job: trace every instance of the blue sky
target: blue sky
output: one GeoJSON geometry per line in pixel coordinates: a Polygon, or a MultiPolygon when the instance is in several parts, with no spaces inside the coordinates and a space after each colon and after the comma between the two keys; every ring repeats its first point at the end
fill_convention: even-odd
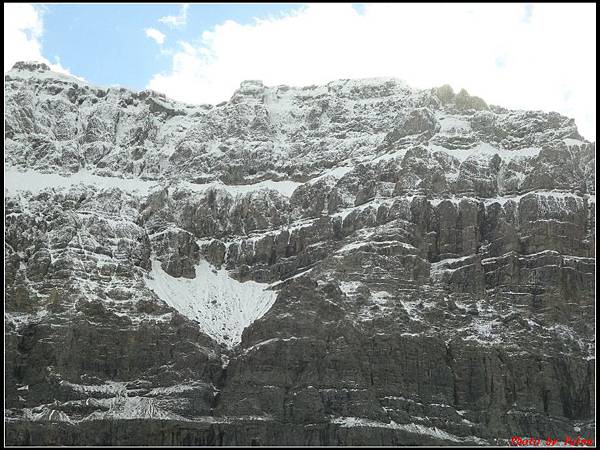
{"type": "Polygon", "coordinates": [[[153,88],[176,100],[191,103],[217,103],[229,99],[242,80],[259,79],[268,85],[312,85],[342,78],[391,77],[402,79],[414,87],[423,88],[449,84],[456,90],[463,88],[491,103],[511,108],[556,111],[575,119],[582,135],[595,140],[596,82],[596,4],[541,4],[537,3],[467,4],[346,4],[35,4],[5,4],[4,55],[5,72],[18,60],[44,60],[55,70],[69,73],[101,86],[119,85],[135,89],[153,88]]]}
{"type": "Polygon", "coordinates": [[[116,84],[143,90],[154,73],[167,71],[171,64],[170,54],[157,53],[157,44],[140,31],[151,26],[166,34],[165,47],[177,46],[177,41],[195,42],[203,32],[227,20],[233,20],[242,24],[252,23],[255,17],[277,16],[298,8],[301,4],[235,4],[231,5],[215,4],[193,4],[187,9],[185,26],[171,27],[158,21],[163,17],[180,15],[181,7],[176,4],[149,4],[141,6],[137,4],[116,5],[112,4],[74,5],[70,4],[49,4],[43,6],[44,34],[44,52],[46,57],[52,61],[56,58],[68,66],[70,71],[95,84],[106,85],[116,84]]]}

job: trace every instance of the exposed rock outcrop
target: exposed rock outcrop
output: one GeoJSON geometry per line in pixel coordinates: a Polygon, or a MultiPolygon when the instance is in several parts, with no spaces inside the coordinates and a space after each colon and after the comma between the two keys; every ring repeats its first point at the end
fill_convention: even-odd
{"type": "Polygon", "coordinates": [[[36,63],[18,63],[5,77],[5,276],[6,443],[25,445],[481,445],[507,443],[512,436],[594,437],[595,145],[579,135],[573,121],[556,113],[506,110],[447,87],[419,91],[390,79],[342,80],[312,87],[264,86],[260,81],[245,81],[229,101],[215,106],[178,104],[159,93],[97,88],[36,63]]]}

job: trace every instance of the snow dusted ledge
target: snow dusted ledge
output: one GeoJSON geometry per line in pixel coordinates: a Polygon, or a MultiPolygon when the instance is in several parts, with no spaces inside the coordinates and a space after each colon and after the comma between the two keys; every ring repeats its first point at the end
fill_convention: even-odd
{"type": "Polygon", "coordinates": [[[30,192],[36,194],[48,189],[69,189],[74,186],[83,185],[109,189],[114,188],[118,188],[126,192],[136,192],[145,197],[150,191],[158,186],[157,182],[144,180],[137,178],[121,178],[96,175],[86,170],[82,170],[69,176],[65,176],[54,173],[42,173],[33,169],[21,170],[10,166],[5,168],[4,174],[5,178],[5,191],[9,195],[13,195],[19,192],[30,192]]]}
{"type": "Polygon", "coordinates": [[[156,293],[160,299],[190,319],[198,322],[202,331],[231,349],[240,343],[243,330],[266,313],[274,303],[277,293],[267,289],[270,285],[252,281],[240,282],[231,277],[225,269],[217,270],[206,261],[202,261],[195,267],[196,277],[192,279],[173,277],[163,270],[159,261],[153,258],[151,271],[145,279],[146,285],[156,293]]]}
{"type": "MultiPolygon", "coordinates": [[[[5,190],[10,196],[21,192],[29,192],[37,194],[47,189],[69,189],[74,186],[82,185],[105,189],[118,188],[125,192],[146,197],[154,190],[166,185],[165,181],[157,180],[147,180],[139,178],[122,178],[115,176],[107,176],[97,175],[87,170],[81,170],[69,176],[52,173],[43,173],[36,170],[28,169],[24,170],[8,166],[5,170],[5,190]]],[[[197,184],[186,181],[180,181],[171,185],[175,187],[179,187],[199,193],[212,189],[221,189],[233,196],[243,195],[250,193],[267,189],[276,191],[286,197],[290,197],[294,191],[301,183],[288,180],[278,181],[266,180],[255,184],[237,185],[228,185],[218,182],[203,184],[197,184]]]]}
{"type": "Polygon", "coordinates": [[[451,434],[436,427],[429,427],[419,424],[412,423],[404,424],[397,423],[393,420],[388,423],[381,422],[365,418],[355,417],[332,417],[331,423],[336,424],[342,428],[353,428],[357,427],[378,428],[383,428],[399,430],[419,435],[426,435],[441,440],[456,442],[474,442],[478,444],[489,444],[486,441],[475,436],[461,437],[451,434]]]}

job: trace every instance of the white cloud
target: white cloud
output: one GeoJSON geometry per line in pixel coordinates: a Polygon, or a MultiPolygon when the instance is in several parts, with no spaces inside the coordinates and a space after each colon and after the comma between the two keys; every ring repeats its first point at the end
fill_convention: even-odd
{"type": "Polygon", "coordinates": [[[47,63],[53,71],[71,75],[70,71],[62,66],[58,57],[55,58],[55,63],[52,63],[42,55],[42,48],[41,39],[43,32],[43,22],[40,11],[30,4],[16,3],[4,4],[4,72],[8,72],[17,61],[35,61],[47,63]]]}
{"type": "Polygon", "coordinates": [[[15,62],[23,60],[37,60],[41,58],[41,45],[39,39],[42,35],[43,27],[42,21],[38,13],[32,5],[26,4],[4,4],[4,71],[9,70],[15,62]]]}
{"type": "Polygon", "coordinates": [[[147,28],[143,31],[145,31],[146,36],[154,40],[157,44],[162,45],[164,42],[166,36],[163,33],[156,29],[152,28],[147,28]]]}
{"type": "Polygon", "coordinates": [[[259,20],[247,25],[227,21],[202,34],[199,45],[181,42],[173,55],[171,72],[153,76],[147,86],[179,100],[194,103],[215,103],[228,99],[243,79],[261,79],[268,85],[286,84],[303,85],[325,82],[340,78],[391,76],[403,79],[415,87],[426,88],[448,83],[456,89],[465,88],[472,94],[483,97],[487,102],[513,108],[553,110],[575,118],[583,135],[595,140],[595,88],[596,40],[595,5],[573,4],[366,4],[360,13],[349,4],[320,5],[312,4],[283,17],[259,20]]]}
{"type": "Polygon", "coordinates": [[[175,28],[182,27],[187,24],[187,11],[189,7],[189,4],[182,4],[181,9],[179,15],[175,16],[165,16],[158,19],[160,22],[175,28]]]}

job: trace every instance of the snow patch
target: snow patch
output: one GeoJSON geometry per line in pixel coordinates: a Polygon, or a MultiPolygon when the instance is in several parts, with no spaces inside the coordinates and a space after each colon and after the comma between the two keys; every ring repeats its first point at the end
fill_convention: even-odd
{"type": "Polygon", "coordinates": [[[155,398],[118,396],[110,399],[98,399],[97,402],[104,407],[108,407],[108,411],[96,411],[87,416],[84,420],[86,421],[97,420],[116,419],[120,420],[149,419],[188,421],[189,419],[161,408],[155,404],[155,398]]]}
{"type": "Polygon", "coordinates": [[[343,220],[351,213],[354,211],[358,211],[360,212],[366,209],[372,208],[374,211],[376,213],[381,205],[385,205],[389,206],[395,200],[392,198],[375,198],[367,202],[358,206],[347,208],[341,211],[331,215],[332,218],[339,217],[343,220]]]}
{"type": "Polygon", "coordinates": [[[378,163],[384,161],[388,161],[394,159],[403,159],[407,151],[407,149],[401,149],[390,153],[386,153],[376,157],[367,162],[370,164],[373,164],[378,163]]]}
{"type": "Polygon", "coordinates": [[[509,201],[512,201],[518,204],[522,198],[528,195],[533,195],[544,198],[542,200],[547,202],[547,198],[551,198],[563,200],[569,198],[581,199],[582,197],[570,192],[559,191],[553,190],[555,191],[539,191],[529,192],[521,195],[511,196],[494,197],[482,199],[486,207],[492,204],[497,203],[503,206],[509,201]]]}
{"type": "Polygon", "coordinates": [[[277,287],[290,280],[296,279],[301,277],[309,273],[314,269],[312,268],[308,268],[310,269],[305,270],[294,275],[279,281],[273,283],[269,285],[272,289],[273,288],[277,287]]]}
{"type": "Polygon", "coordinates": [[[434,281],[438,282],[442,280],[444,273],[451,273],[469,266],[473,264],[461,265],[454,267],[450,267],[460,262],[466,261],[473,257],[474,254],[456,258],[448,258],[435,263],[431,263],[430,268],[430,276],[434,281]]]}
{"type": "Polygon", "coordinates": [[[196,277],[192,279],[172,277],[163,270],[159,261],[153,258],[151,271],[145,279],[146,285],[151,289],[166,303],[190,319],[198,322],[202,330],[217,341],[231,348],[240,343],[243,330],[256,320],[264,315],[274,303],[277,293],[266,289],[270,285],[252,281],[240,282],[232,278],[225,269],[216,270],[206,261],[202,261],[195,267],[196,277]]]}
{"type": "MultiPolygon", "coordinates": [[[[43,81],[48,80],[55,82],[59,81],[67,83],[73,83],[83,87],[88,85],[84,78],[70,74],[47,70],[40,69],[36,70],[13,68],[5,74],[8,77],[20,78],[28,81],[33,80],[43,81]]],[[[32,61],[33,65],[37,63],[32,61]]]]}
{"type": "Polygon", "coordinates": [[[570,138],[564,138],[563,141],[566,145],[570,147],[573,146],[579,146],[583,144],[585,144],[585,142],[581,140],[570,138]]]}
{"type": "Polygon", "coordinates": [[[187,188],[195,192],[203,192],[212,188],[220,189],[224,190],[233,196],[242,195],[248,193],[267,189],[276,191],[283,196],[290,197],[298,186],[303,183],[296,182],[289,180],[280,181],[266,180],[258,183],[245,185],[228,185],[221,183],[196,184],[188,182],[183,182],[183,185],[187,188]]]}
{"type": "Polygon", "coordinates": [[[243,354],[246,355],[251,352],[257,349],[266,345],[269,345],[276,342],[285,342],[294,341],[300,339],[300,338],[293,336],[292,337],[284,338],[273,338],[262,341],[244,350],[243,354]]]}
{"type": "Polygon", "coordinates": [[[343,293],[347,295],[351,295],[355,293],[360,286],[362,285],[362,283],[358,281],[340,281],[339,284],[340,289],[343,293]]]}
{"type": "Polygon", "coordinates": [[[67,189],[76,185],[90,185],[102,188],[118,188],[127,192],[136,192],[142,195],[147,195],[154,188],[159,185],[157,181],[148,181],[137,178],[125,178],[109,177],[96,175],[84,170],[78,172],[68,177],[57,174],[48,174],[29,169],[25,171],[20,171],[13,167],[9,167],[5,169],[5,191],[9,194],[14,194],[18,192],[25,192],[38,193],[48,189],[67,189]]]}
{"type": "Polygon", "coordinates": [[[436,427],[427,427],[423,425],[411,423],[407,424],[399,424],[392,420],[388,423],[376,421],[371,419],[356,417],[336,417],[331,419],[331,423],[336,424],[343,428],[365,427],[378,428],[384,428],[400,430],[415,434],[431,436],[438,439],[455,442],[474,441],[481,443],[486,441],[474,436],[466,437],[461,437],[451,434],[436,427]]]}
{"type": "Polygon", "coordinates": [[[371,240],[369,241],[363,241],[347,244],[342,247],[335,252],[338,253],[347,253],[360,248],[367,246],[369,246],[377,248],[391,246],[399,246],[404,248],[408,250],[417,250],[413,245],[396,240],[380,241],[375,241],[371,240]]]}
{"type": "Polygon", "coordinates": [[[429,200],[430,204],[434,207],[436,207],[443,202],[448,201],[452,202],[455,206],[459,206],[460,202],[464,200],[469,201],[474,201],[476,202],[477,200],[471,197],[463,196],[459,197],[453,196],[454,197],[444,198],[438,198],[429,200]]]}
{"type": "Polygon", "coordinates": [[[468,159],[488,159],[492,157],[496,154],[506,161],[521,158],[532,158],[538,156],[541,149],[532,147],[515,150],[510,150],[497,148],[487,143],[481,143],[472,148],[460,150],[451,150],[436,144],[429,144],[429,150],[433,152],[443,152],[457,159],[462,163],[468,159]]]}
{"type": "Polygon", "coordinates": [[[438,118],[441,127],[440,130],[441,133],[466,132],[471,131],[471,125],[468,121],[456,116],[451,116],[439,115],[438,118]]]}
{"type": "Polygon", "coordinates": [[[326,171],[322,174],[306,182],[310,185],[314,183],[321,179],[329,177],[337,179],[341,178],[354,169],[354,167],[350,166],[340,166],[342,167],[337,167],[326,171]]]}
{"type": "Polygon", "coordinates": [[[72,383],[61,379],[60,384],[69,388],[76,392],[89,395],[96,395],[103,394],[116,396],[119,395],[126,395],[126,383],[124,382],[107,381],[102,385],[84,385],[72,383]]]}

